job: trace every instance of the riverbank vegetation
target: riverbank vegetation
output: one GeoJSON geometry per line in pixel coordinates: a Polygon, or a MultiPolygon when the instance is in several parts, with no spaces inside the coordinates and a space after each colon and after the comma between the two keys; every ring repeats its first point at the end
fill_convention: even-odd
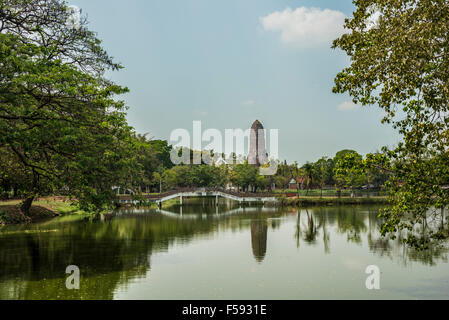
{"type": "Polygon", "coordinates": [[[281,205],[284,206],[298,207],[319,206],[328,206],[351,205],[387,205],[390,204],[387,197],[372,196],[374,197],[315,197],[311,196],[307,197],[292,198],[288,198],[285,196],[281,196],[279,199],[281,205]]]}
{"type": "Polygon", "coordinates": [[[449,204],[449,55],[448,51],[449,19],[449,3],[444,0],[413,0],[391,1],[357,0],[354,15],[346,20],[345,25],[347,32],[333,43],[333,47],[341,49],[350,57],[351,64],[336,75],[334,93],[347,93],[352,96],[354,103],[359,103],[364,106],[373,105],[381,108],[385,115],[381,122],[391,124],[398,131],[403,140],[393,149],[384,148],[382,156],[372,157],[369,162],[370,167],[392,173],[387,184],[393,206],[383,212],[384,223],[381,228],[382,234],[396,237],[399,230],[409,231],[404,241],[416,247],[426,249],[432,241],[439,241],[449,236],[449,225],[444,213],[449,204]]]}
{"type": "MultiPolygon", "coordinates": [[[[361,196],[373,194],[380,195],[386,193],[384,186],[389,174],[380,170],[364,169],[359,167],[373,155],[364,157],[353,150],[342,150],[336,154],[334,158],[323,157],[313,163],[309,161],[301,167],[297,164],[279,163],[277,171],[274,175],[268,176],[261,175],[259,169],[244,160],[237,162],[218,166],[206,164],[196,165],[179,165],[167,164],[157,159],[151,160],[152,166],[142,166],[140,184],[133,186],[132,191],[139,194],[154,194],[178,189],[199,187],[210,188],[230,188],[239,192],[259,192],[292,193],[302,196],[361,196]],[[358,161],[347,162],[354,159],[358,161]]],[[[160,158],[169,158],[171,147],[167,145],[163,149],[159,150],[160,158]]],[[[126,192],[123,187],[120,192],[126,192]]]]}

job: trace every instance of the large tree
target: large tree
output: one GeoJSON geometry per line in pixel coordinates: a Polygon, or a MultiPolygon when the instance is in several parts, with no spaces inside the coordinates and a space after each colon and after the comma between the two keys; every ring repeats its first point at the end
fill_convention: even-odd
{"type": "Polygon", "coordinates": [[[327,157],[323,157],[313,164],[314,168],[315,179],[317,182],[320,188],[320,197],[324,196],[323,195],[323,189],[325,186],[332,178],[333,163],[331,159],[327,159],[327,157]]]}
{"type": "Polygon", "coordinates": [[[449,2],[445,0],[354,0],[356,9],[351,17],[346,20],[345,26],[348,32],[335,41],[332,47],[342,49],[349,55],[351,64],[336,76],[334,93],[349,93],[355,102],[364,105],[377,105],[385,111],[383,122],[390,123],[396,128],[403,139],[394,150],[384,150],[388,159],[383,158],[380,165],[391,173],[390,185],[392,207],[384,212],[385,222],[382,227],[382,234],[394,236],[399,231],[405,229],[409,231],[405,241],[418,247],[425,248],[432,239],[448,238],[447,223],[444,219],[444,209],[449,205],[449,155],[448,150],[449,128],[449,2]],[[439,228],[430,228],[430,220],[439,220],[439,228]],[[417,225],[421,226],[419,235],[414,231],[417,225]]]}
{"type": "Polygon", "coordinates": [[[86,20],[81,18],[79,26],[74,27],[67,23],[72,15],[65,2],[57,0],[0,0],[0,149],[13,156],[15,164],[28,179],[22,191],[26,198],[22,206],[23,213],[27,214],[34,198],[50,190],[67,194],[76,197],[84,207],[100,208],[109,203],[113,195],[112,186],[127,183],[132,172],[136,167],[134,159],[134,141],[131,128],[126,123],[124,103],[116,99],[116,95],[127,91],[104,77],[105,71],[121,69],[120,65],[113,62],[94,33],[88,29],[86,20]]]}
{"type": "Polygon", "coordinates": [[[343,154],[341,157],[335,157],[338,159],[334,167],[335,179],[346,187],[350,188],[351,192],[351,197],[355,197],[354,188],[360,187],[367,180],[364,174],[363,165],[363,157],[356,152],[351,152],[343,154]]]}

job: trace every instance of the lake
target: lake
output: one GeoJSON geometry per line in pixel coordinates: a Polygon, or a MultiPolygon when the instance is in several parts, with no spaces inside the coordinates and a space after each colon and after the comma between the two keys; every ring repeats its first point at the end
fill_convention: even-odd
{"type": "Polygon", "coordinates": [[[218,208],[213,205],[213,200],[189,200],[184,207],[173,206],[162,211],[135,209],[123,210],[93,219],[76,216],[66,216],[27,226],[8,226],[0,229],[0,299],[252,299],[447,299],[449,291],[449,267],[446,247],[435,248],[426,252],[417,252],[403,246],[399,240],[385,240],[379,234],[378,207],[316,207],[307,209],[248,207],[240,208],[225,200],[218,208]],[[66,285],[66,268],[70,265],[76,265],[81,273],[80,290],[67,290],[66,285]],[[376,265],[380,270],[380,290],[367,290],[365,283],[367,278],[366,267],[376,265]]]}

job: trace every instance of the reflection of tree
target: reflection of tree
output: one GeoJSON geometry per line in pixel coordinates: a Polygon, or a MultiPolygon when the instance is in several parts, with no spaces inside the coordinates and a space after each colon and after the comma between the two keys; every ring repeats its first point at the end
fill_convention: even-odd
{"type": "Polygon", "coordinates": [[[278,219],[272,219],[271,222],[271,228],[274,230],[279,229],[281,225],[281,221],[278,219]]]}
{"type": "MultiPolygon", "coordinates": [[[[127,284],[130,280],[148,276],[151,254],[157,252],[166,252],[176,242],[187,243],[200,236],[223,230],[241,231],[251,229],[254,254],[261,262],[266,252],[267,230],[267,222],[269,218],[280,218],[284,213],[278,209],[261,212],[244,209],[236,215],[224,215],[216,219],[215,205],[211,209],[206,206],[204,210],[197,207],[192,213],[194,219],[177,216],[165,216],[153,211],[135,210],[131,215],[124,211],[117,212],[112,216],[96,219],[73,218],[69,216],[46,223],[28,226],[10,226],[3,228],[0,234],[0,299],[111,299],[118,288],[127,284]],[[81,269],[81,289],[74,291],[65,289],[66,267],[73,264],[81,269]],[[250,220],[259,219],[259,224],[251,225],[250,220]],[[205,211],[213,214],[204,214],[205,211]]],[[[274,219],[276,227],[281,223],[281,219],[274,219]]],[[[189,206],[185,206],[186,212],[193,211],[189,206]]]]}
{"type": "MultiPolygon", "coordinates": [[[[250,229],[253,254],[257,261],[262,262],[266,256],[268,227],[278,228],[286,220],[280,219],[285,213],[279,209],[264,211],[253,208],[244,208],[236,214],[225,215],[222,210],[217,218],[214,205],[202,208],[202,204],[194,209],[185,205],[184,216],[167,216],[154,212],[135,211],[131,214],[118,214],[93,222],[80,219],[74,220],[69,216],[46,223],[29,226],[10,226],[2,229],[0,236],[0,299],[112,299],[116,291],[133,279],[147,277],[151,267],[150,258],[153,253],[168,251],[175,242],[187,243],[199,236],[227,230],[234,232],[246,232],[250,229]],[[66,267],[72,264],[79,266],[81,270],[81,291],[68,291],[65,287],[66,267]]],[[[393,241],[381,237],[378,232],[380,221],[377,216],[378,210],[361,209],[356,207],[324,208],[317,207],[309,210],[298,211],[296,220],[295,240],[298,248],[301,240],[310,246],[321,240],[326,253],[330,252],[330,234],[336,231],[347,236],[347,241],[360,243],[363,233],[367,234],[367,242],[370,252],[401,261],[405,264],[414,261],[433,266],[439,259],[447,261],[447,249],[440,247],[432,247],[429,251],[420,252],[406,249],[399,238],[393,241]],[[354,238],[355,233],[359,239],[354,238]]]]}
{"type": "Polygon", "coordinates": [[[252,246],[253,254],[255,258],[259,263],[262,262],[265,257],[267,248],[267,234],[268,228],[266,220],[251,220],[251,242],[252,246]]]}
{"type": "Polygon", "coordinates": [[[314,212],[319,224],[321,227],[323,235],[323,240],[324,252],[327,254],[331,253],[330,252],[330,235],[327,229],[327,224],[328,216],[329,216],[323,207],[319,207],[321,208],[317,208],[314,212]]]}
{"type": "Polygon", "coordinates": [[[400,233],[396,239],[392,240],[383,237],[377,232],[371,234],[370,232],[367,237],[370,250],[380,256],[384,256],[388,257],[392,260],[398,260],[400,264],[405,266],[414,261],[419,262],[425,265],[434,266],[440,260],[444,262],[448,261],[448,247],[440,244],[430,245],[428,250],[417,250],[408,246],[403,243],[403,235],[400,233]]]}
{"type": "Polygon", "coordinates": [[[58,223],[38,226],[26,233],[14,233],[0,236],[0,298],[7,299],[111,299],[117,287],[136,277],[145,277],[150,269],[150,257],[153,251],[167,251],[170,245],[177,239],[188,241],[196,235],[213,231],[213,224],[202,220],[182,221],[153,214],[138,216],[124,216],[105,222],[88,222],[80,221],[62,224],[58,223]],[[81,271],[81,289],[77,291],[68,291],[65,287],[65,270],[68,265],[77,265],[81,271]],[[13,280],[20,279],[20,286],[13,280]]]}
{"type": "MultiPolygon", "coordinates": [[[[378,231],[382,221],[379,217],[379,208],[373,207],[350,207],[349,206],[332,208],[318,207],[308,210],[304,210],[306,214],[298,210],[295,228],[295,238],[297,247],[299,248],[301,239],[310,244],[315,244],[320,229],[323,234],[322,241],[326,253],[330,253],[329,230],[333,225],[337,225],[337,232],[346,236],[348,242],[362,244],[362,236],[366,233],[368,247],[370,251],[383,257],[387,257],[392,260],[399,260],[402,264],[406,265],[412,261],[416,261],[428,265],[435,265],[437,260],[448,261],[448,248],[443,246],[433,246],[425,251],[418,251],[407,247],[403,242],[403,235],[399,233],[397,239],[393,240],[382,237],[378,231]]],[[[417,228],[419,233],[422,229],[417,228]]]]}
{"type": "Polygon", "coordinates": [[[313,214],[306,209],[306,216],[302,219],[301,211],[298,210],[297,217],[295,235],[296,242],[298,249],[300,246],[300,239],[302,238],[306,243],[311,244],[315,244],[318,233],[318,230],[321,226],[321,221],[317,226],[316,219],[313,214]]]}
{"type": "Polygon", "coordinates": [[[367,232],[367,228],[365,224],[365,215],[361,214],[355,207],[339,207],[337,210],[337,216],[338,232],[343,234],[346,233],[348,242],[353,242],[358,244],[362,243],[361,237],[361,233],[367,232]]]}
{"type": "Polygon", "coordinates": [[[301,212],[299,209],[297,213],[297,218],[295,230],[295,236],[297,248],[301,247],[300,246],[300,239],[302,234],[301,227],[301,212]]]}
{"type": "MultiPolygon", "coordinates": [[[[404,232],[397,233],[397,238],[394,240],[381,236],[379,232],[379,228],[382,222],[379,218],[379,209],[373,209],[368,212],[369,231],[367,237],[369,247],[371,252],[373,252],[382,257],[388,257],[392,260],[398,260],[403,266],[407,265],[411,262],[416,261],[426,265],[432,266],[437,264],[437,260],[441,260],[447,263],[448,257],[448,248],[440,244],[430,246],[428,250],[417,250],[409,247],[403,243],[404,236],[404,232]]],[[[422,226],[418,226],[418,232],[422,232],[422,226]]]]}
{"type": "Polygon", "coordinates": [[[318,234],[317,225],[316,225],[314,217],[312,213],[309,214],[309,212],[306,208],[306,227],[303,236],[304,241],[310,244],[314,244],[316,242],[316,238],[318,234]]]}
{"type": "Polygon", "coordinates": [[[427,265],[433,266],[437,264],[437,260],[440,260],[446,263],[448,262],[448,248],[444,246],[440,245],[433,245],[427,250],[407,249],[406,255],[407,259],[404,261],[419,261],[427,265]]]}

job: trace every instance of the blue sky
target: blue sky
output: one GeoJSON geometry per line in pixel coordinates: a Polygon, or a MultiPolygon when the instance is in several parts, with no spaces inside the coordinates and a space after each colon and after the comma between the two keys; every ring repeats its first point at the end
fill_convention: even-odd
{"type": "Polygon", "coordinates": [[[376,151],[385,145],[394,145],[399,139],[391,127],[380,124],[382,113],[378,107],[355,107],[347,95],[335,95],[331,91],[335,74],[350,63],[344,52],[330,49],[331,41],[340,31],[344,17],[352,15],[353,7],[351,0],[313,0],[307,1],[255,0],[72,0],[68,4],[79,6],[87,15],[92,29],[97,32],[106,49],[126,69],[107,75],[120,84],[129,87],[131,92],[123,97],[129,107],[128,121],[140,133],[148,133],[151,137],[168,140],[173,129],[184,128],[192,132],[192,121],[200,120],[204,129],[248,128],[254,120],[259,119],[267,129],[279,129],[279,158],[302,163],[316,160],[323,155],[331,157],[340,149],[351,148],[363,154],[376,151]]]}

